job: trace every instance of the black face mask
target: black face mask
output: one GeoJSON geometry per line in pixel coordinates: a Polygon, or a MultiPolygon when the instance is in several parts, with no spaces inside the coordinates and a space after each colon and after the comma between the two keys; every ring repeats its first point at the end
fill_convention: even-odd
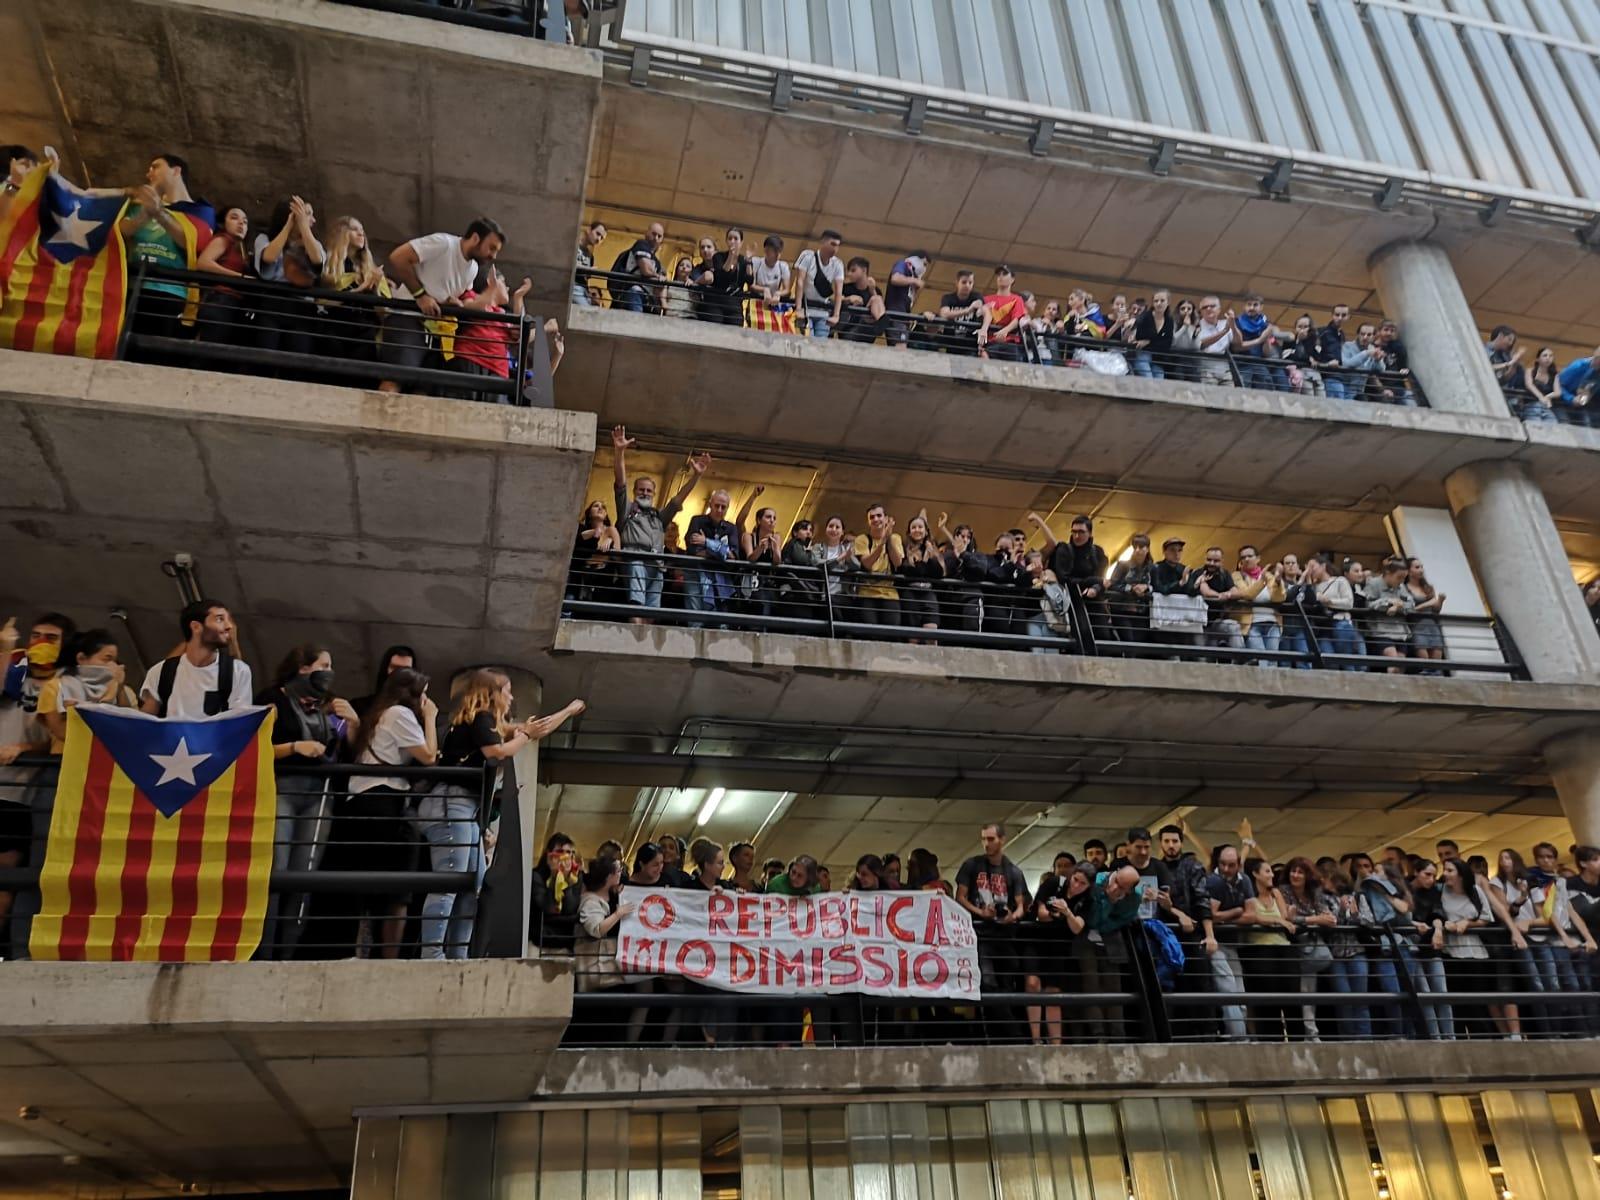
{"type": "Polygon", "coordinates": [[[330,695],[333,688],[335,675],[331,669],[313,671],[302,677],[301,681],[305,692],[312,696],[324,698],[330,695]]]}

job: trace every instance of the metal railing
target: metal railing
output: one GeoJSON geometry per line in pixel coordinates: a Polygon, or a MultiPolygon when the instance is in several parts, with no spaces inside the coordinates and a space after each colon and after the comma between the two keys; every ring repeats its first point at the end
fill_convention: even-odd
{"type": "Polygon", "coordinates": [[[131,283],[119,358],[366,387],[385,381],[450,397],[517,405],[554,403],[542,320],[527,314],[500,313],[445,304],[438,318],[424,318],[413,301],[371,293],[291,286],[252,278],[173,270],[140,264],[131,283]],[[172,312],[173,292],[156,293],[151,285],[183,285],[193,317],[187,322],[172,312]],[[157,294],[166,306],[157,314],[151,309],[157,294]]]}
{"type": "Polygon", "coordinates": [[[337,0],[344,4],[384,12],[444,21],[449,23],[564,43],[567,39],[567,23],[561,0],[337,0]]]}
{"type": "Polygon", "coordinates": [[[1521,657],[1502,625],[1495,618],[1435,614],[1404,620],[1357,612],[1347,621],[1296,600],[1257,607],[1236,600],[1196,609],[1194,621],[1161,623],[1148,597],[1105,596],[1088,600],[1076,584],[1022,587],[959,576],[960,565],[945,555],[951,574],[938,579],[911,579],[795,560],[790,546],[781,564],[619,550],[584,553],[572,559],[562,611],[568,617],[809,635],[1099,656],[1435,675],[1478,673],[1527,679],[1521,657]]]}
{"type": "Polygon", "coordinates": [[[818,324],[819,317],[788,300],[775,307],[747,288],[721,292],[703,285],[588,268],[575,273],[575,288],[587,295],[591,304],[655,315],[693,319],[771,332],[826,337],[855,344],[907,345],[911,349],[1075,369],[1106,375],[1274,391],[1355,401],[1427,407],[1424,389],[1412,374],[1339,367],[1319,367],[1281,356],[1292,347],[1280,347],[1277,356],[1141,348],[1128,339],[1075,336],[1031,317],[1008,340],[979,345],[980,319],[947,319],[929,311],[880,314],[847,298],[837,324],[818,324]]]}
{"type": "MultiPolygon", "coordinates": [[[[514,777],[496,786],[496,772],[479,768],[296,763],[281,761],[275,767],[278,800],[268,911],[257,959],[391,958],[425,956],[432,950],[447,957],[521,957],[524,951],[519,910],[526,903],[523,890],[501,881],[493,899],[478,860],[491,845],[490,876],[506,875],[519,855],[514,777]],[[475,854],[462,855],[464,870],[432,869],[431,835],[443,821],[443,790],[472,803],[479,839],[475,854]],[[356,786],[359,779],[406,780],[410,793],[356,786]],[[497,796],[504,799],[496,826],[504,844],[489,837],[497,796]],[[429,899],[451,897],[447,905],[429,899]]],[[[0,773],[0,804],[21,809],[31,822],[31,835],[20,865],[0,868],[0,891],[15,892],[10,928],[0,928],[0,943],[9,942],[10,957],[23,957],[32,913],[37,912],[39,875],[49,847],[49,826],[60,759],[26,755],[0,773]]]]}
{"type": "Polygon", "coordinates": [[[1510,414],[1526,423],[1566,424],[1579,428],[1600,428],[1600,411],[1586,398],[1574,404],[1563,399],[1558,384],[1556,397],[1549,405],[1538,401],[1523,387],[1502,383],[1501,390],[1510,414]]]}
{"type": "MultiPolygon", "coordinates": [[[[668,974],[625,982],[601,976],[591,990],[579,989],[565,1046],[835,1045],[839,1046],[1063,1044],[1113,1042],[1455,1040],[1509,1038],[1584,1038],[1600,1034],[1600,956],[1552,945],[1515,950],[1498,926],[1473,937],[1488,957],[1465,958],[1460,944],[1433,950],[1427,934],[1366,925],[1324,940],[1321,934],[1260,937],[1252,926],[1224,928],[1216,952],[1207,953],[1199,937],[1168,925],[1185,952],[1182,968],[1163,977],[1141,924],[1110,934],[1060,935],[1027,921],[999,936],[978,927],[984,974],[982,1000],[958,1003],[909,997],[807,994],[756,996],[712,989],[668,974]]],[[[541,955],[560,959],[574,954],[572,934],[541,947],[541,955]]],[[[595,949],[577,930],[577,958],[595,949]]]]}

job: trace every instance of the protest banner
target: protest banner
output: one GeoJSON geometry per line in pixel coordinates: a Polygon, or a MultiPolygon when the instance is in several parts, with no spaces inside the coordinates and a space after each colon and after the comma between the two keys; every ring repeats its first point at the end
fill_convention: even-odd
{"type": "Polygon", "coordinates": [[[711,987],[762,995],[861,993],[913,999],[979,999],[980,979],[974,930],[969,915],[949,898],[934,892],[853,892],[804,897],[679,889],[646,890],[635,911],[620,923],[617,960],[624,974],[674,974],[711,987]]]}

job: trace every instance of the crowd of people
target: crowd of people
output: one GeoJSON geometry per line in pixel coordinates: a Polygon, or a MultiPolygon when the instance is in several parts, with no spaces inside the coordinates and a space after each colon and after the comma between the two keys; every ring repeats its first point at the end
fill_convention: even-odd
{"type": "Polygon", "coordinates": [[[1512,413],[1526,422],[1545,423],[1562,422],[1592,428],[1600,425],[1596,395],[1600,387],[1600,346],[1592,355],[1572,360],[1563,367],[1557,360],[1556,351],[1548,346],[1537,349],[1531,362],[1526,361],[1526,348],[1518,345],[1517,330],[1504,324],[1494,327],[1486,344],[1490,363],[1512,413]]]}
{"type": "MultiPolygon", "coordinates": [[[[259,227],[242,205],[214,206],[198,196],[189,161],[175,152],[155,154],[140,185],[91,193],[125,195],[130,203],[119,226],[131,267],[195,272],[215,278],[215,284],[144,275],[130,292],[130,333],[371,365],[370,379],[381,391],[429,390],[405,374],[420,367],[459,374],[463,384],[433,389],[457,398],[512,402],[510,391],[486,391],[478,380],[510,381],[520,362],[519,330],[532,280],[525,278],[514,289],[495,266],[507,240],[501,226],[488,216],[471,220],[463,233],[435,232],[402,242],[383,258],[374,252],[360,216],[342,213],[321,226],[314,204],[298,195],[286,196],[259,227]]],[[[26,146],[0,146],[9,173],[0,204],[8,206],[40,158],[26,146]]],[[[291,378],[323,379],[316,365],[285,361],[261,363],[261,368],[291,378]]],[[[553,368],[559,364],[564,342],[554,319],[546,322],[553,368]]],[[[170,350],[151,350],[143,355],[162,362],[181,359],[170,350]]],[[[0,262],[0,296],[5,292],[5,264],[0,262]]],[[[46,151],[52,170],[60,164],[46,151]]]]}
{"type": "Polygon", "coordinates": [[[729,492],[712,490],[704,512],[691,517],[680,539],[678,521],[687,497],[712,466],[710,454],[691,455],[678,490],[658,505],[656,479],[627,477],[627,453],[636,443],[620,425],[612,431],[614,507],[599,499],[587,505],[576,532],[568,588],[570,601],[624,604],[639,611],[631,619],[644,622],[661,609],[817,619],[827,606],[837,621],[918,631],[952,630],[1017,636],[1044,654],[1088,630],[1099,645],[1210,647],[1259,652],[1261,665],[1310,665],[1307,658],[1276,658],[1278,654],[1359,656],[1395,660],[1377,665],[1388,671],[1436,672],[1447,651],[1441,613],[1448,597],[1431,584],[1419,558],[1386,557],[1371,571],[1362,562],[1325,552],[1266,561],[1256,546],[1240,546],[1230,562],[1220,546],[1207,547],[1200,562],[1185,563],[1185,539],[1168,536],[1156,556],[1150,533],[1135,533],[1127,553],[1112,561],[1095,540],[1090,516],[1072,516],[1063,540],[1045,517],[1029,512],[1024,527],[1002,531],[986,552],[971,525],[921,511],[907,521],[903,533],[881,503],[868,506],[859,522],[834,514],[821,523],[802,516],[781,533],[777,509],[757,503],[765,488],[756,486],[731,520],[729,492]]]}
{"type": "Polygon", "coordinates": [[[1174,301],[1168,289],[1153,290],[1148,298],[1119,293],[1104,308],[1086,288],[1071,289],[1065,300],[1044,300],[1018,287],[1016,274],[1008,264],[994,267],[990,288],[980,288],[974,270],[958,269],[954,290],[934,300],[926,292],[934,258],[922,249],[896,260],[880,282],[866,256],[843,257],[841,234],[830,229],[788,262],[783,238],[769,234],[758,257],[747,253],[742,229],[729,228],[720,251],[711,237],[700,239],[698,257],[682,253],[669,269],[664,262],[665,227],[658,221],[600,272],[593,256],[609,234],[603,222],[593,222],[580,233],[572,298],[576,306],[600,305],[766,330],[1015,361],[1082,367],[1102,373],[1259,388],[1334,398],[1417,405],[1418,392],[1396,321],[1360,322],[1351,330],[1349,305],[1337,304],[1320,329],[1310,313],[1300,314],[1289,329],[1277,326],[1265,315],[1262,295],[1246,295],[1237,311],[1215,295],[1174,301]]]}
{"type": "MultiPolygon", "coordinates": [[[[481,875],[495,847],[498,790],[493,775],[504,761],[585,710],[577,699],[548,716],[517,719],[510,678],[489,667],[455,674],[441,709],[413,648],[399,644],[385,650],[370,694],[352,699],[339,685],[332,653],[323,645],[292,646],[264,688],[256,688],[249,665],[234,655],[236,627],[224,603],[199,599],[179,613],[182,647],[130,686],[116,637],[106,629],[79,629],[64,613],[41,613],[23,635],[13,618],[0,627],[0,866],[40,866],[44,861],[69,708],[81,703],[111,704],[175,719],[197,719],[260,704],[275,708],[272,741],[278,769],[274,869],[481,875]],[[416,766],[480,768],[483,783],[419,781],[416,766]],[[393,767],[396,773],[324,774],[330,763],[393,767]]],[[[301,896],[273,894],[258,958],[468,957],[477,905],[477,888],[422,889],[415,894],[330,892],[301,896]]],[[[32,917],[39,909],[35,890],[0,894],[0,945],[9,940],[9,957],[26,957],[32,917]]]]}
{"type": "MultiPolygon", "coordinates": [[[[1067,1003],[1065,996],[1137,992],[1141,987],[1218,995],[1217,1001],[1173,1022],[1178,1037],[1276,1040],[1588,1035],[1600,1032],[1595,933],[1600,917],[1600,848],[1572,846],[1566,862],[1549,842],[1533,846],[1531,866],[1515,848],[1502,849],[1493,867],[1479,855],[1463,857],[1455,840],[1439,840],[1432,860],[1390,845],[1378,861],[1366,852],[1272,862],[1255,843],[1201,846],[1185,824],[1133,830],[1113,849],[1098,838],[1056,853],[1050,869],[1034,882],[1006,855],[1007,827],[991,822],[981,829],[981,849],[947,878],[932,851],[861,855],[840,891],[934,890],[954,899],[974,922],[984,992],[1022,998],[1012,1016],[1020,1036],[1039,1044],[1138,1036],[1136,1015],[1114,1004],[1067,1003]],[[1169,973],[1142,974],[1137,942],[1124,934],[1160,924],[1180,949],[1169,973]],[[1295,995],[1293,1004],[1249,997],[1295,995]],[[1385,998],[1340,1002],[1337,995],[1385,998]]],[[[636,907],[642,890],[664,887],[797,896],[835,890],[827,868],[810,855],[759,861],[754,845],[659,835],[626,854],[618,841],[606,841],[585,861],[570,837],[552,833],[534,873],[533,905],[538,940],[545,953],[575,955],[581,989],[689,990],[671,977],[624,977],[616,962],[616,924],[636,907]]],[[[688,1002],[663,1023],[662,1038],[699,1034],[713,1044],[729,1031],[726,1009],[700,1013],[688,1002]]],[[[771,1041],[799,1040],[793,1014],[764,1031],[771,1041]]],[[[629,1041],[645,1036],[646,1016],[638,1009],[628,1020],[629,1041]]]]}

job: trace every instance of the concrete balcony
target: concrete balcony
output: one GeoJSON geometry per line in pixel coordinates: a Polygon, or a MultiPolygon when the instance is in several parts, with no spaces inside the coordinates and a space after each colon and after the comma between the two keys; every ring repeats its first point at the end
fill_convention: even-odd
{"type": "Polygon", "coordinates": [[[244,651],[257,660],[307,638],[327,642],[348,678],[358,679],[387,643],[414,643],[432,664],[524,658],[552,640],[569,546],[567,526],[542,514],[579,511],[594,445],[592,415],[372,392],[160,367],[0,352],[0,421],[13,432],[0,485],[0,608],[22,614],[53,607],[100,626],[111,608],[126,610],[144,659],[162,658],[175,640],[178,594],[160,566],[181,551],[192,555],[204,589],[239,613],[244,651]]]}
{"type": "Polygon", "coordinates": [[[612,310],[575,309],[572,316],[569,363],[561,380],[566,401],[597,412],[602,426],[622,422],[655,445],[702,445],[752,459],[807,455],[886,469],[973,469],[1008,479],[1072,479],[1082,485],[1205,498],[1217,496],[1330,508],[1392,508],[1397,504],[1440,505],[1443,478],[1462,465],[1487,459],[1525,458],[1558,516],[1600,521],[1600,496],[1589,484],[1591,431],[1562,428],[1532,436],[1518,420],[1130,377],[1102,377],[1092,372],[788,337],[612,310]]]}
{"type": "Polygon", "coordinates": [[[1079,805],[1121,805],[1138,812],[1181,804],[1241,811],[1307,809],[1504,813],[1557,818],[1562,812],[1540,759],[1540,747],[1557,734],[1592,723],[1600,707],[1598,687],[1049,655],[566,620],[542,674],[548,689],[585,696],[591,708],[580,739],[541,751],[543,781],[617,788],[730,788],[862,796],[959,797],[1077,814],[1079,805]]]}
{"type": "Polygon", "coordinates": [[[599,57],[581,49],[319,0],[144,0],[108,5],[89,0],[25,0],[0,12],[0,32],[15,61],[0,77],[0,104],[11,140],[59,148],[66,173],[78,182],[110,187],[141,182],[150,156],[169,150],[189,159],[195,191],[219,204],[242,205],[259,221],[293,192],[311,201],[323,226],[343,213],[360,217],[379,248],[440,229],[457,233],[477,215],[493,215],[508,233],[504,273],[528,273],[545,312],[563,312],[600,88],[599,57]]]}
{"type": "Polygon", "coordinates": [[[354,1109],[375,1105],[515,1102],[530,1095],[571,1013],[571,966],[511,959],[445,963],[358,961],[318,963],[156,964],[7,963],[2,972],[9,1003],[0,1017],[0,1142],[6,1161],[0,1196],[160,1196],[346,1187],[355,1143],[354,1109]]]}

